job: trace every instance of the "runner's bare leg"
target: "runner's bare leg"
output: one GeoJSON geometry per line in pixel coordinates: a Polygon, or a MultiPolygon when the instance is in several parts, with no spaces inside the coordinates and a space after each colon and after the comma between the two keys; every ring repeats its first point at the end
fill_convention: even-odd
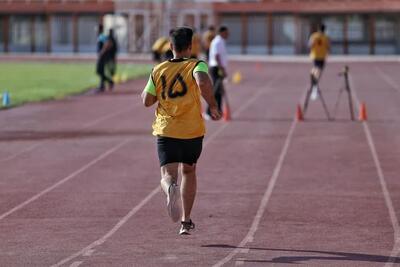
{"type": "Polygon", "coordinates": [[[182,174],[181,188],[182,204],[183,211],[182,214],[182,221],[189,221],[191,212],[194,202],[196,194],[197,186],[196,168],[196,164],[191,165],[183,163],[181,168],[182,174]]]}

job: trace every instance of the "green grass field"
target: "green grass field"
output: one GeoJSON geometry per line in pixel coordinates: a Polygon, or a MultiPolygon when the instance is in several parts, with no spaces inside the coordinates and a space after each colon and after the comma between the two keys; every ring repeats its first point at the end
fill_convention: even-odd
{"type": "MultiPolygon", "coordinates": [[[[10,96],[11,106],[21,105],[23,103],[65,98],[65,96],[81,93],[97,86],[99,79],[95,73],[95,65],[92,63],[40,63],[30,62],[24,63],[2,62],[0,65],[0,92],[2,95],[4,91],[8,91],[10,96]]],[[[151,71],[152,66],[143,64],[119,64],[116,73],[130,79],[148,75],[151,71]]]]}

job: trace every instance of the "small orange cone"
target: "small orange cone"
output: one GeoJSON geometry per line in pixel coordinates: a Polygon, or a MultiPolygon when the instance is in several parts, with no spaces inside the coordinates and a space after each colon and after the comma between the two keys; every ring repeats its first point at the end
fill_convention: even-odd
{"type": "Polygon", "coordinates": [[[302,110],[299,104],[297,106],[296,117],[297,121],[303,121],[304,119],[302,110]]]}
{"type": "Polygon", "coordinates": [[[231,116],[230,109],[229,105],[225,104],[223,108],[223,117],[224,121],[229,121],[231,120],[231,116]]]}
{"type": "Polygon", "coordinates": [[[359,120],[362,121],[366,121],[367,119],[367,115],[366,106],[364,102],[363,101],[360,105],[359,112],[359,120]]]}

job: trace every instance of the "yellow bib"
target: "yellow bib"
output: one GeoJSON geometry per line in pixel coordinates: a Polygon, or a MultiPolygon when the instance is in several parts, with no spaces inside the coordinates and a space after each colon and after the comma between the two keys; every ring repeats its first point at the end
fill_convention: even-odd
{"type": "Polygon", "coordinates": [[[155,67],[152,73],[152,77],[156,90],[156,95],[158,102],[158,106],[155,113],[156,118],[153,124],[153,135],[156,135],[181,139],[189,139],[204,136],[205,132],[205,127],[201,112],[201,100],[200,102],[201,93],[193,76],[193,70],[200,61],[196,59],[178,59],[164,62],[155,67]]]}
{"type": "Polygon", "coordinates": [[[328,38],[325,34],[318,32],[312,34],[310,38],[311,38],[310,42],[311,46],[310,57],[315,60],[324,60],[328,54],[329,46],[329,40],[328,38]]]}

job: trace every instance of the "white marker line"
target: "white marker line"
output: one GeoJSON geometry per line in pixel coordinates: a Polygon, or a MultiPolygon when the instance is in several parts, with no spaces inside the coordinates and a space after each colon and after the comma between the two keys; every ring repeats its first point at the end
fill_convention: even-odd
{"type": "Polygon", "coordinates": [[[240,266],[244,265],[245,258],[240,258],[235,261],[235,266],[240,266]]]}
{"type": "MultiPolygon", "coordinates": [[[[71,261],[76,258],[88,252],[86,251],[92,250],[96,247],[101,245],[105,242],[117,232],[124,224],[128,222],[130,218],[134,215],[154,197],[160,190],[159,186],[157,186],[137,205],[126,215],[108,232],[103,236],[79,251],[51,266],[52,267],[60,266],[66,263],[71,261]]],[[[233,118],[241,113],[256,100],[258,99],[261,94],[266,92],[260,89],[258,92],[254,94],[252,98],[248,99],[248,101],[237,110],[233,114],[233,118]]],[[[211,142],[224,130],[225,130],[230,123],[225,123],[216,130],[216,131],[207,138],[204,143],[204,149],[211,142]]]]}
{"type": "Polygon", "coordinates": [[[399,92],[400,92],[399,84],[398,84],[389,76],[380,69],[381,68],[375,67],[376,70],[379,75],[382,79],[394,89],[399,92]]]}
{"type": "Polygon", "coordinates": [[[83,255],[83,256],[88,257],[92,255],[95,251],[96,250],[87,250],[83,255]]]}
{"type": "Polygon", "coordinates": [[[73,262],[70,266],[71,267],[76,267],[80,266],[83,262],[84,261],[75,261],[77,262],[73,262]]]}
{"type": "MultiPolygon", "coordinates": [[[[394,244],[391,253],[389,261],[384,266],[392,266],[396,256],[400,253],[399,246],[399,239],[400,229],[399,222],[397,218],[395,210],[390,195],[385,178],[378,155],[375,144],[373,140],[369,126],[367,121],[363,121],[363,128],[366,135],[367,140],[373,159],[377,172],[380,183],[386,206],[388,210],[391,222],[394,232],[394,244]]],[[[353,96],[358,106],[360,102],[351,75],[350,78],[351,88],[353,88],[353,96]]]]}
{"type": "Polygon", "coordinates": [[[37,199],[58,187],[68,181],[72,179],[89,168],[110,155],[111,154],[123,146],[132,141],[132,139],[128,139],[119,143],[100,155],[90,162],[86,164],[79,169],[69,175],[58,182],[49,187],[37,194],[22,203],[10,210],[0,215],[0,220],[2,220],[13,213],[21,209],[37,199]]]}
{"type": "Polygon", "coordinates": [[[248,242],[252,242],[255,234],[259,226],[259,224],[262,218],[278,178],[285,158],[287,154],[289,146],[291,142],[293,135],[295,129],[298,121],[294,118],[292,122],[282,150],[280,154],[279,158],[269,182],[266,190],[261,200],[259,207],[255,216],[253,220],[250,228],[247,234],[237,247],[224,258],[219,261],[213,265],[215,267],[222,266],[227,263],[235,256],[239,253],[241,253],[242,249],[248,242]]]}
{"type": "Polygon", "coordinates": [[[62,260],[56,264],[52,265],[52,267],[59,266],[60,266],[86,253],[90,250],[94,250],[94,248],[101,245],[105,242],[116,232],[134,215],[153,198],[156,194],[160,192],[160,189],[161,188],[157,187],[149,194],[137,205],[126,215],[108,232],[102,237],[81,250],[62,260]]]}

